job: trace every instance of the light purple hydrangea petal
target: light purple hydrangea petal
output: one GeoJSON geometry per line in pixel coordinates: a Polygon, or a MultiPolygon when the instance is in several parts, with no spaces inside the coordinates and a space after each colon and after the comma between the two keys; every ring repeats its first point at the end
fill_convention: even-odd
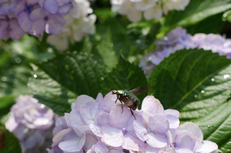
{"type": "Polygon", "coordinates": [[[47,15],[44,9],[40,8],[36,8],[38,9],[34,9],[29,16],[30,20],[33,22],[39,19],[42,19],[47,15]]]}
{"type": "Polygon", "coordinates": [[[144,142],[133,136],[127,133],[126,135],[125,133],[124,140],[122,147],[127,150],[139,151],[141,149],[139,148],[144,148],[144,145],[145,145],[144,142]],[[141,146],[142,144],[143,146],[141,146]]]}
{"type": "Polygon", "coordinates": [[[49,13],[54,14],[56,14],[58,12],[59,6],[57,1],[55,0],[45,0],[44,2],[44,6],[47,11],[49,11],[49,13]]]}
{"type": "Polygon", "coordinates": [[[175,137],[175,143],[177,144],[175,144],[177,148],[183,148],[188,149],[192,151],[193,151],[194,148],[196,144],[196,137],[189,131],[185,130],[182,130],[178,131],[175,137]]]}
{"type": "Polygon", "coordinates": [[[58,13],[60,14],[64,14],[68,13],[71,8],[71,5],[70,4],[66,4],[60,7],[59,8],[58,13]]]}
{"type": "Polygon", "coordinates": [[[120,129],[109,126],[105,125],[107,126],[103,126],[101,129],[101,135],[102,141],[106,143],[106,144],[111,146],[114,147],[120,147],[123,143],[123,136],[124,138],[122,130],[120,130],[120,129]]]}
{"type": "Polygon", "coordinates": [[[37,36],[40,34],[44,34],[43,33],[45,29],[45,21],[43,19],[39,19],[35,21],[34,20],[32,27],[29,32],[31,34],[37,36]]]}
{"type": "Polygon", "coordinates": [[[9,25],[7,21],[1,20],[0,21],[1,25],[0,23],[0,39],[3,39],[7,34],[8,30],[7,30],[9,25]]]}
{"type": "Polygon", "coordinates": [[[155,148],[162,148],[166,146],[168,141],[168,139],[166,135],[165,134],[161,134],[149,132],[147,135],[148,136],[148,140],[146,142],[151,146],[155,148]]]}
{"type": "Polygon", "coordinates": [[[29,18],[29,15],[27,13],[23,12],[21,12],[18,17],[18,21],[20,26],[25,32],[29,32],[30,31],[32,27],[32,23],[29,18]]]}
{"type": "Polygon", "coordinates": [[[54,135],[53,140],[53,145],[56,145],[63,140],[64,137],[71,132],[72,132],[72,129],[70,128],[66,129],[60,131],[54,135]]]}
{"type": "Polygon", "coordinates": [[[80,151],[83,146],[84,145],[86,136],[82,136],[84,137],[76,137],[73,139],[60,142],[58,146],[59,146],[59,148],[66,152],[75,152],[80,151]]]}
{"type": "Polygon", "coordinates": [[[11,1],[7,0],[2,0],[0,3],[0,15],[4,15],[8,14],[13,13],[15,8],[16,8],[18,1],[19,0],[9,0],[11,1]]]}
{"type": "Polygon", "coordinates": [[[149,119],[149,126],[153,132],[164,133],[166,133],[169,129],[169,123],[167,118],[163,115],[154,115],[156,116],[151,116],[149,119]]]}
{"type": "Polygon", "coordinates": [[[202,141],[201,147],[198,148],[197,146],[195,151],[198,153],[202,153],[209,152],[209,153],[214,151],[217,150],[218,150],[218,145],[216,143],[209,141],[206,140],[202,141]]]}
{"type": "Polygon", "coordinates": [[[93,124],[95,122],[95,118],[98,108],[98,106],[99,104],[95,102],[89,102],[88,105],[85,105],[80,108],[80,113],[86,124],[93,124]]]}
{"type": "Polygon", "coordinates": [[[186,130],[192,132],[195,136],[200,142],[203,140],[203,134],[200,128],[195,124],[191,122],[187,122],[185,123],[181,125],[180,125],[178,129],[181,130],[186,130]]]}
{"type": "Polygon", "coordinates": [[[152,96],[146,96],[143,101],[142,104],[142,106],[141,107],[143,112],[151,114],[157,114],[155,113],[160,114],[158,113],[162,114],[164,111],[163,107],[158,99],[156,99],[152,96]]]}
{"type": "Polygon", "coordinates": [[[116,97],[116,95],[112,95],[112,93],[110,92],[107,94],[106,94],[100,105],[100,107],[104,110],[108,112],[110,112],[110,111],[112,107],[115,103],[116,97]]]}
{"type": "Polygon", "coordinates": [[[111,110],[110,112],[109,119],[109,124],[114,127],[120,128],[121,129],[127,126],[127,123],[130,117],[132,116],[129,108],[128,107],[124,107],[122,111],[121,105],[114,105],[111,110]]]}
{"type": "Polygon", "coordinates": [[[147,133],[148,133],[147,129],[140,123],[135,120],[133,123],[134,128],[135,132],[139,139],[143,141],[147,141],[148,139],[147,133]]]}
{"type": "Polygon", "coordinates": [[[89,102],[94,102],[95,101],[92,97],[85,95],[80,95],[80,97],[79,95],[74,103],[73,102],[71,107],[72,109],[73,110],[79,110],[81,105],[83,105],[89,102]]]}

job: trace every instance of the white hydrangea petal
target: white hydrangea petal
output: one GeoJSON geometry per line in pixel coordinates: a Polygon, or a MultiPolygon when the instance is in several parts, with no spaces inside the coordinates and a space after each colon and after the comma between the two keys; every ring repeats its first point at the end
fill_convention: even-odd
{"type": "Polygon", "coordinates": [[[158,5],[155,6],[155,7],[148,9],[144,11],[144,18],[147,20],[154,19],[152,18],[159,19],[162,17],[162,10],[160,6],[158,5]]]}
{"type": "Polygon", "coordinates": [[[128,14],[127,14],[130,21],[135,22],[137,22],[141,20],[142,16],[142,12],[135,9],[130,9],[128,14]]]}
{"type": "Polygon", "coordinates": [[[144,11],[153,7],[154,7],[157,1],[158,0],[140,0],[142,1],[135,2],[134,5],[135,8],[140,11],[144,11]]]}
{"type": "Polygon", "coordinates": [[[104,125],[101,129],[101,135],[102,141],[106,143],[106,144],[111,146],[114,147],[120,147],[123,143],[123,134],[122,130],[106,125],[105,127],[104,125]]]}

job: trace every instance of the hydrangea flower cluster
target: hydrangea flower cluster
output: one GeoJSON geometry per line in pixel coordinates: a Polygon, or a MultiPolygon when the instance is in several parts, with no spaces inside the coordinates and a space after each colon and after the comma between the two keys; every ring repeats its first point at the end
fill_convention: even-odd
{"type": "Polygon", "coordinates": [[[10,131],[14,133],[14,134],[19,140],[23,152],[33,152],[38,149],[41,150],[45,151],[47,147],[51,144],[51,141],[52,135],[50,134],[54,126],[55,119],[55,115],[51,109],[47,109],[43,104],[39,104],[37,99],[36,99],[31,96],[28,95],[24,96],[19,96],[16,101],[16,104],[13,105],[10,112],[10,116],[8,120],[5,124],[6,128],[10,131]]]}
{"type": "Polygon", "coordinates": [[[93,13],[93,11],[90,7],[90,5],[89,1],[85,0],[73,0],[75,1],[74,6],[71,10],[70,12],[71,13],[64,17],[65,21],[66,19],[66,23],[60,35],[50,35],[48,38],[48,42],[53,45],[59,50],[63,51],[67,49],[70,42],[71,43],[81,41],[85,35],[90,34],[94,34],[95,32],[95,28],[94,24],[96,20],[96,15],[91,13],[93,13]],[[87,15],[90,14],[92,15],[87,15]]]}
{"type": "Polygon", "coordinates": [[[170,54],[182,49],[191,49],[195,48],[207,50],[212,50],[210,51],[218,53],[221,55],[225,55],[228,57],[226,58],[231,58],[231,39],[226,39],[220,35],[216,34],[208,34],[208,35],[201,33],[196,34],[193,36],[187,33],[185,29],[179,27],[175,29],[174,29],[168,33],[165,37],[161,39],[156,41],[156,50],[145,55],[141,60],[139,64],[139,65],[144,71],[146,76],[149,76],[155,66],[159,64],[164,58],[169,56],[170,54]]]}
{"type": "Polygon", "coordinates": [[[2,31],[0,34],[0,39],[5,39],[6,41],[9,37],[14,40],[18,40],[22,38],[25,33],[28,33],[35,36],[42,35],[44,31],[49,34],[59,34],[62,30],[63,26],[65,23],[63,16],[67,14],[70,10],[73,4],[72,3],[73,0],[10,0],[12,1],[6,0],[2,0],[0,3],[0,31],[2,31]]]}
{"type": "Polygon", "coordinates": [[[127,15],[129,20],[133,22],[137,22],[141,20],[143,13],[143,15],[146,20],[155,19],[159,19],[162,17],[163,13],[166,14],[170,11],[173,10],[184,10],[187,5],[188,5],[190,1],[188,0],[111,0],[112,8],[112,10],[119,13],[123,15],[127,15]]]}
{"type": "Polygon", "coordinates": [[[14,40],[18,40],[22,38],[26,32],[35,36],[42,36],[44,32],[53,35],[57,35],[61,33],[66,22],[65,20],[70,20],[64,30],[64,33],[68,33],[66,37],[72,36],[73,40],[80,40],[87,33],[94,33],[94,29],[93,25],[96,19],[95,15],[87,16],[88,14],[92,13],[92,9],[89,7],[90,3],[86,0],[9,0],[2,0],[0,3],[0,39],[6,39],[10,38],[14,40]],[[67,14],[69,17],[64,18],[67,14]]]}
{"type": "Polygon", "coordinates": [[[218,151],[218,146],[214,143],[203,139],[203,133],[197,125],[191,122],[185,123],[179,126],[179,113],[177,110],[169,109],[165,110],[158,99],[156,99],[152,96],[145,97],[143,101],[141,110],[137,110],[133,111],[134,117],[128,107],[121,108],[121,104],[119,100],[115,103],[117,97],[110,92],[103,98],[102,94],[99,93],[96,99],[93,98],[86,95],[82,95],[77,98],[76,102],[72,103],[72,109],[70,113],[65,113],[65,115],[57,119],[53,133],[54,134],[52,148],[49,152],[52,153],[60,153],[64,152],[73,153],[81,153],[85,152],[89,153],[130,152],[170,153],[200,153],[204,152],[209,153],[218,151]]]}

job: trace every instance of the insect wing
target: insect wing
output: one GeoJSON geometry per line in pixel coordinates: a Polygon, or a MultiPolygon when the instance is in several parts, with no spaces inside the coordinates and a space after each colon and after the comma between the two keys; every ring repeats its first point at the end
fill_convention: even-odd
{"type": "Polygon", "coordinates": [[[135,95],[138,95],[149,90],[148,89],[147,87],[139,87],[134,89],[133,89],[129,91],[131,93],[135,95]]]}

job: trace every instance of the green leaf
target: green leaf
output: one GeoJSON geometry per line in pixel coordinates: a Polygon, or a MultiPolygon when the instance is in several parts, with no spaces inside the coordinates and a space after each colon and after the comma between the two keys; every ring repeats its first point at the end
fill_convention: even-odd
{"type": "Polygon", "coordinates": [[[79,54],[75,52],[70,54],[59,55],[56,57],[46,62],[37,65],[42,69],[42,70],[46,72],[49,76],[65,88],[70,91],[78,95],[82,94],[86,94],[95,98],[98,93],[98,92],[102,90],[101,85],[101,78],[104,77],[105,73],[105,66],[91,55],[83,54],[81,53],[79,54]]]}
{"type": "Polygon", "coordinates": [[[9,132],[9,131],[2,127],[0,127],[0,152],[3,153],[21,153],[21,148],[17,138],[13,135],[14,134],[9,132]]]}
{"type": "Polygon", "coordinates": [[[74,102],[77,97],[77,95],[75,94],[63,87],[54,80],[49,77],[46,73],[38,69],[36,70],[34,70],[34,72],[33,77],[30,77],[29,79],[28,86],[30,89],[30,94],[34,94],[34,98],[38,99],[40,103],[42,103],[53,110],[55,113],[61,116],[63,116],[65,112],[70,112],[71,107],[70,104],[70,103],[74,102]]]}
{"type": "Polygon", "coordinates": [[[162,31],[165,32],[169,31],[169,30],[179,26],[187,27],[187,26],[195,24],[209,17],[223,12],[231,8],[231,0],[205,0],[201,1],[195,0],[191,0],[189,5],[186,7],[184,11],[178,11],[170,12],[167,16],[164,21],[164,26],[162,27],[162,31]]]}
{"type": "Polygon", "coordinates": [[[200,127],[205,135],[205,139],[211,140],[217,143],[221,149],[230,149],[231,138],[230,140],[231,131],[227,129],[231,126],[231,116],[230,118],[231,110],[231,102],[230,98],[231,90],[231,60],[226,58],[225,56],[220,56],[216,53],[211,53],[211,51],[206,51],[193,49],[191,50],[186,50],[178,51],[162,61],[152,72],[148,80],[150,89],[150,93],[154,93],[154,96],[159,99],[165,108],[165,109],[170,108],[176,109],[180,111],[180,121],[195,121],[200,127]]]}
{"type": "MultiPolygon", "coordinates": [[[[147,81],[143,71],[138,65],[132,64],[127,61],[121,56],[120,57],[118,63],[114,69],[105,77],[103,82],[104,88],[102,89],[104,89],[103,93],[105,94],[112,90],[110,89],[116,90],[120,89],[129,90],[139,87],[147,87],[147,81]]],[[[141,94],[139,97],[141,101],[143,99],[145,94],[141,94]]]]}
{"type": "Polygon", "coordinates": [[[203,33],[207,34],[212,33],[220,33],[220,32],[225,24],[226,23],[221,20],[222,13],[218,14],[217,14],[209,17],[196,24],[192,25],[186,27],[187,33],[191,33],[189,34],[193,35],[197,33],[203,33]],[[214,23],[212,24],[207,24],[209,23],[214,23]]]}
{"type": "Polygon", "coordinates": [[[222,20],[225,21],[231,22],[231,10],[229,10],[225,12],[224,13],[222,17],[222,20]]]}
{"type": "Polygon", "coordinates": [[[70,46],[70,51],[76,51],[80,52],[93,54],[95,58],[99,59],[100,60],[110,69],[111,69],[117,64],[117,60],[119,57],[120,53],[122,53],[124,57],[130,61],[130,62],[134,62],[138,63],[140,58],[142,57],[144,50],[141,50],[136,46],[134,44],[130,39],[126,32],[127,30],[127,26],[128,26],[130,22],[121,16],[115,16],[115,13],[112,12],[111,9],[104,9],[100,8],[100,9],[93,10],[97,16],[97,20],[98,24],[96,24],[96,33],[93,35],[86,36],[84,40],[82,42],[74,44],[75,45],[70,46]]]}

